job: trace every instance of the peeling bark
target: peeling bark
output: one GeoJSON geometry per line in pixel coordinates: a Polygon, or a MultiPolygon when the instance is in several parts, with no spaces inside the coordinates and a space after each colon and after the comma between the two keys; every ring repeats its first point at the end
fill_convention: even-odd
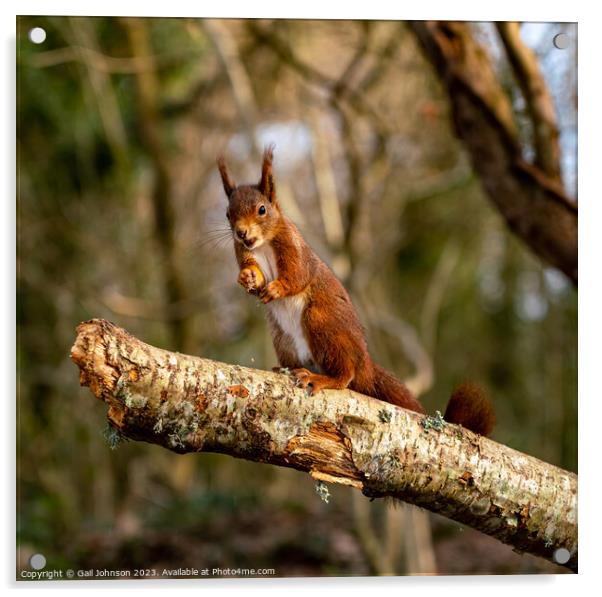
{"type": "MultiPolygon", "coordinates": [[[[410,27],[417,37],[429,61],[433,64],[450,99],[455,128],[458,136],[464,143],[470,155],[474,169],[479,176],[489,198],[504,218],[509,228],[530,247],[533,252],[549,264],[561,270],[576,286],[578,277],[577,248],[577,204],[565,194],[556,175],[549,176],[539,165],[527,162],[522,154],[510,101],[497,80],[487,53],[474,39],[467,23],[439,21],[410,22],[410,27]]],[[[551,142],[553,134],[549,128],[542,132],[539,126],[538,155],[544,160],[546,138],[551,142]]],[[[538,103],[538,118],[542,119],[542,93],[536,96],[538,103]]],[[[551,145],[546,151],[555,150],[551,145]]],[[[531,104],[535,107],[535,95],[531,104]]]]}
{"type": "Polygon", "coordinates": [[[451,424],[427,425],[424,416],[350,391],[323,391],[312,397],[295,387],[289,375],[255,370],[166,351],[147,345],[111,323],[97,319],[80,324],[71,356],[80,369],[80,382],[108,405],[108,422],[127,438],[158,444],[177,453],[198,452],[218,452],[245,459],[298,469],[318,480],[352,486],[370,497],[392,496],[454,519],[514,546],[518,550],[553,560],[555,551],[564,547],[571,555],[566,567],[577,570],[577,476],[451,424]]]}

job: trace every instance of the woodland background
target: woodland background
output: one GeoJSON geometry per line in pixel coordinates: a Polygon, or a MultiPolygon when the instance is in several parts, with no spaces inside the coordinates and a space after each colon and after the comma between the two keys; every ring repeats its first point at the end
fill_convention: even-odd
{"type": "MultiPolygon", "coordinates": [[[[52,568],[273,567],[277,576],[443,573],[527,573],[563,571],[536,558],[516,554],[493,539],[414,508],[369,501],[347,488],[333,487],[328,505],[316,494],[314,481],[298,472],[208,454],[179,456],[146,444],[126,443],[113,452],[104,439],[105,407],[80,386],[69,352],[78,322],[104,316],[156,346],[269,370],[276,363],[261,306],[236,284],[237,270],[225,217],[226,203],[215,167],[216,154],[225,151],[237,182],[258,181],[262,146],[274,141],[276,185],[283,208],[348,287],[365,325],[373,355],[418,390],[428,411],[443,409],[453,384],[472,378],[488,388],[499,414],[495,440],[572,471],[577,469],[577,293],[569,279],[537,258],[508,228],[486,196],[463,144],[454,136],[448,96],[407,24],[398,22],[129,19],[72,17],[19,17],[17,45],[18,179],[18,565],[24,567],[30,554],[43,552],[52,568]],[[27,36],[35,25],[47,30],[46,42],[35,46],[27,36]]],[[[576,25],[567,24],[523,24],[521,37],[535,52],[557,110],[563,186],[569,195],[576,196],[576,25]],[[559,51],[551,42],[557,32],[569,33],[570,47],[559,51]]],[[[527,108],[493,24],[472,23],[471,33],[492,59],[497,77],[511,101],[526,157],[533,154],[527,108]]]]}

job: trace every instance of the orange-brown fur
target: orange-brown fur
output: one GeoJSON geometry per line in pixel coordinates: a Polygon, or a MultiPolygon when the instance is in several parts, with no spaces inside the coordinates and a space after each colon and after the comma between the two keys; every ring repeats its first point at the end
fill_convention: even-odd
{"type": "Polygon", "coordinates": [[[489,436],[494,427],[496,419],[495,413],[491,403],[485,396],[482,389],[472,382],[464,382],[455,388],[448,403],[444,417],[445,420],[454,423],[459,424],[475,432],[485,436],[489,436]]]}
{"type": "MultiPolygon", "coordinates": [[[[421,413],[425,410],[403,383],[392,374],[373,362],[369,354],[364,331],[347,291],[329,268],[310,248],[295,225],[282,213],[276,196],[272,170],[273,153],[270,146],[264,154],[260,184],[236,186],[230,176],[223,158],[218,158],[218,167],[229,203],[227,214],[233,233],[236,257],[240,268],[239,282],[247,292],[257,295],[268,308],[268,319],[275,349],[281,366],[291,369],[299,386],[310,387],[312,394],[323,389],[350,389],[421,413]],[[274,279],[258,265],[259,260],[275,265],[274,279]],[[294,333],[297,313],[303,337],[294,333]],[[311,357],[301,358],[306,346],[311,357]]],[[[450,420],[479,432],[490,431],[489,420],[479,420],[493,413],[485,408],[482,396],[472,391],[457,391],[450,403],[450,420]],[[472,412],[473,400],[480,407],[472,412]]]]}

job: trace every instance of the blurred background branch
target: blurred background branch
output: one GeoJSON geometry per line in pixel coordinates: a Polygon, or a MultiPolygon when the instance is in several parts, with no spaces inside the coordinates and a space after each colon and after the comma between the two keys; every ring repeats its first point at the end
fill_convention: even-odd
{"type": "Polygon", "coordinates": [[[553,101],[538,63],[535,53],[521,40],[519,22],[497,22],[496,27],[502,41],[515,76],[526,103],[532,124],[533,136],[533,143],[535,150],[534,164],[552,179],[562,184],[561,177],[559,134],[553,101]]]}
{"type": "Polygon", "coordinates": [[[457,134],[464,141],[485,189],[513,232],[539,256],[562,271],[576,286],[577,282],[577,205],[565,193],[560,183],[553,110],[542,77],[533,60],[516,35],[516,28],[504,26],[500,29],[505,46],[529,107],[533,126],[537,161],[533,165],[523,157],[510,101],[497,79],[490,58],[470,33],[470,25],[466,23],[440,22],[412,22],[411,27],[421,44],[426,55],[433,64],[449,94],[457,134]]]}

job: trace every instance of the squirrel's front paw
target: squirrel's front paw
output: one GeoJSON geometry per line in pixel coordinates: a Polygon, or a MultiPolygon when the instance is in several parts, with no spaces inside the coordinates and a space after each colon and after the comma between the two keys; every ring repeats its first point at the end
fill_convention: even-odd
{"type": "Polygon", "coordinates": [[[264,304],[271,302],[271,301],[285,296],[284,289],[282,285],[279,280],[274,280],[268,284],[260,293],[260,298],[264,304]]]}
{"type": "Polygon", "coordinates": [[[256,293],[264,284],[264,278],[259,269],[254,267],[248,267],[241,270],[238,279],[238,283],[249,293],[256,293]]]}

